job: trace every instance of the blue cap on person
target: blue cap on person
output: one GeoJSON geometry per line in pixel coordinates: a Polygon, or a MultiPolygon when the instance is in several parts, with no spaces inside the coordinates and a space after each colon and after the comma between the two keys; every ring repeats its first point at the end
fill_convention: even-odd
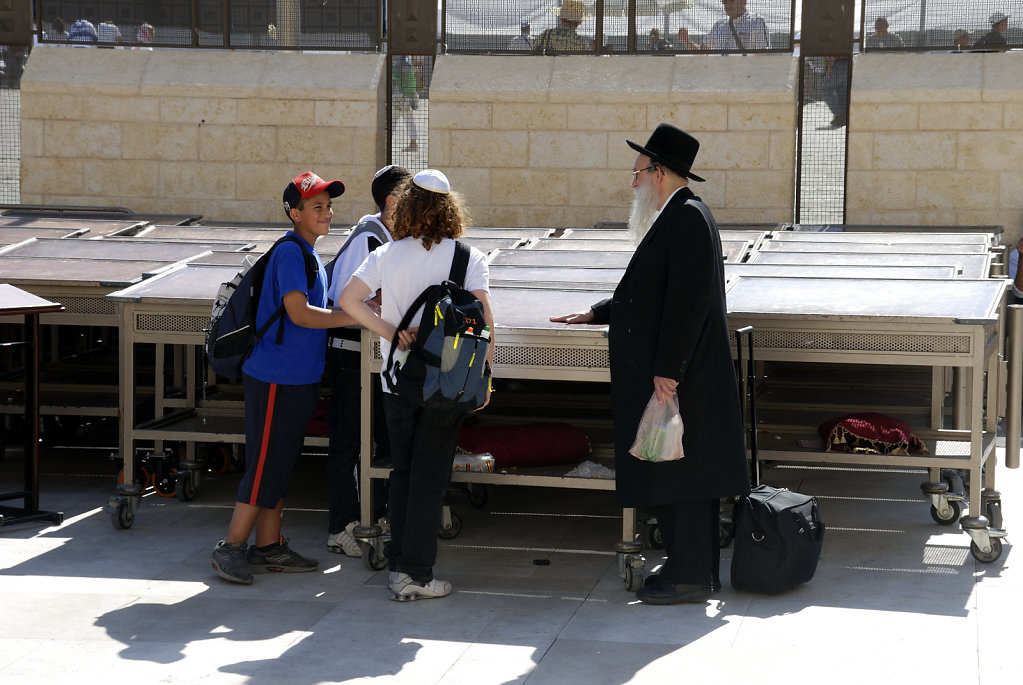
{"type": "Polygon", "coordinates": [[[345,191],[345,186],[341,180],[326,181],[311,171],[307,171],[294,178],[283,191],[283,202],[285,213],[290,216],[290,210],[296,207],[300,201],[327,191],[332,198],[342,195],[345,191]]]}
{"type": "Polygon", "coordinates": [[[417,173],[413,178],[413,183],[417,186],[428,191],[440,194],[448,194],[451,190],[450,184],[446,176],[438,170],[432,169],[427,169],[417,173]]]}

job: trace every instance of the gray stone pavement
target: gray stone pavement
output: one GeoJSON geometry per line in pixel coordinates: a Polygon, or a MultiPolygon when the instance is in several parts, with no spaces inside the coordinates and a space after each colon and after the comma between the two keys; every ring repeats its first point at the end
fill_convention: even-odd
{"type": "MultiPolygon", "coordinates": [[[[321,559],[317,573],[257,576],[253,586],[232,585],[218,578],[208,564],[211,548],[226,530],[239,474],[207,475],[191,503],[147,494],[132,529],[116,531],[102,508],[114,488],[116,468],[105,456],[49,453],[43,460],[42,508],[65,512],[63,526],[23,524],[0,529],[0,683],[21,684],[118,681],[146,683],[528,683],[532,684],[689,682],[694,683],[928,683],[934,681],[991,685],[1018,681],[1017,624],[1023,601],[1023,574],[1015,568],[1011,536],[996,563],[978,564],[968,552],[969,538],[956,527],[936,526],[918,489],[924,472],[775,467],[766,471],[765,481],[819,496],[828,531],[817,575],[810,583],[777,597],[738,593],[728,586],[729,549],[722,552],[724,589],[705,605],[655,607],[638,604],[617,577],[613,547],[620,534],[620,516],[609,493],[504,486],[490,488],[485,508],[472,508],[462,491],[452,490],[450,503],[463,519],[462,535],[441,543],[437,575],[454,583],[451,597],[407,603],[390,602],[385,573],[369,571],[360,561],[326,553],[322,456],[304,456],[287,502],[284,530],[296,549],[321,559]]],[[[1006,529],[1017,528],[1023,481],[1019,470],[999,469],[1006,529]]],[[[19,487],[20,461],[10,450],[0,465],[0,493],[19,487]]]]}

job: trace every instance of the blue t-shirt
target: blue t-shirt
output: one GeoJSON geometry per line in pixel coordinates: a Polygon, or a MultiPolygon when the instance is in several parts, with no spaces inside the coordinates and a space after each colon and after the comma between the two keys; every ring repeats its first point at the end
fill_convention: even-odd
{"type": "MultiPolygon", "coordinates": [[[[281,318],[267,331],[243,366],[243,372],[265,382],[293,385],[317,383],[321,380],[325,364],[326,330],[301,327],[292,322],[285,311],[281,318]],[[282,345],[277,345],[278,329],[284,325],[282,345]]],[[[326,272],[318,256],[309,244],[293,232],[288,232],[301,242],[301,246],[294,242],[284,242],[272,252],[265,274],[256,318],[258,326],[262,326],[282,304],[284,295],[296,290],[306,294],[311,306],[326,307],[326,272]],[[305,261],[303,250],[313,255],[319,270],[312,291],[308,291],[305,261]]]]}

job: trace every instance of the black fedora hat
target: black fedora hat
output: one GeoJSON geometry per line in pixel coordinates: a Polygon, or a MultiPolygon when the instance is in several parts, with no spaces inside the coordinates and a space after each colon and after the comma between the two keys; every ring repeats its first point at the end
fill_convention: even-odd
{"type": "Polygon", "coordinates": [[[652,161],[663,165],[683,176],[699,182],[706,180],[690,171],[692,165],[698,152],[700,144],[696,138],[676,127],[669,124],[662,123],[658,125],[649,138],[645,146],[641,146],[631,141],[626,141],[631,148],[651,158],[652,161]]]}

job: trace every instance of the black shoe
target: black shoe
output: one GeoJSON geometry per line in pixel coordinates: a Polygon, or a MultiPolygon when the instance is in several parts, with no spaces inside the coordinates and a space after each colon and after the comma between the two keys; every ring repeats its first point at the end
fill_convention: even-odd
{"type": "Polygon", "coordinates": [[[263,551],[254,546],[248,548],[247,559],[252,573],[260,573],[281,572],[290,573],[315,571],[318,566],[318,560],[306,558],[290,548],[287,540],[282,539],[279,543],[273,545],[268,551],[263,551]]]}
{"type": "Polygon", "coordinates": [[[709,587],[695,584],[680,584],[660,583],[651,587],[645,587],[639,590],[636,594],[637,599],[647,604],[660,605],[670,605],[684,603],[704,603],[712,596],[709,587]]]}

